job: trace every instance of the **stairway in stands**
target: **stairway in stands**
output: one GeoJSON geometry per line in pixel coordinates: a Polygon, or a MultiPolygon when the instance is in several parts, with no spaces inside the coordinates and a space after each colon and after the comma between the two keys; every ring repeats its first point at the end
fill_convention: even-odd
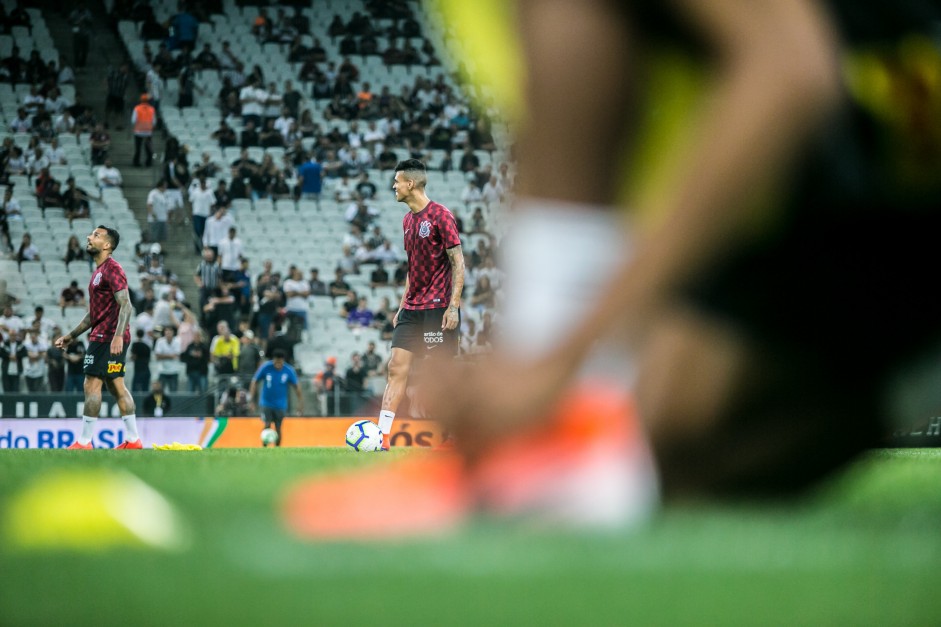
{"type": "MultiPolygon", "coordinates": [[[[132,73],[137,80],[132,80],[126,95],[127,111],[120,121],[112,115],[110,132],[112,141],[110,156],[115,166],[121,171],[124,182],[124,194],[143,232],[147,232],[146,209],[147,195],[161,175],[164,134],[158,131],[154,136],[155,164],[150,168],[133,166],[134,141],[130,126],[131,110],[137,103],[144,79],[132,67],[132,73]]],[[[92,41],[88,62],[84,69],[76,68],[76,92],[78,101],[92,106],[98,118],[103,119],[106,96],[106,78],[110,69],[128,60],[126,53],[101,2],[85,3],[94,14],[92,41]]],[[[167,268],[179,277],[180,285],[190,303],[198,303],[197,291],[193,281],[193,273],[199,260],[192,245],[192,228],[188,222],[184,224],[169,226],[169,239],[162,244],[167,268]]],[[[43,14],[59,50],[73,66],[71,29],[66,15],[50,9],[43,14]]],[[[136,242],[126,242],[131,248],[136,242]]]]}

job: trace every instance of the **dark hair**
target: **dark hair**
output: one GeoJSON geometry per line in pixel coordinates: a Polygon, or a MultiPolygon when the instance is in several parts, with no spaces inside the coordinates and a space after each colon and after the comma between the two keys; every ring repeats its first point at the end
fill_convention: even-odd
{"type": "Polygon", "coordinates": [[[424,189],[427,183],[427,174],[425,164],[417,159],[407,159],[398,163],[395,168],[395,172],[403,172],[406,178],[415,182],[416,186],[420,189],[424,189]]]}
{"type": "Polygon", "coordinates": [[[285,350],[279,348],[274,350],[273,350],[271,355],[273,360],[274,359],[284,359],[286,356],[285,350]]]}
{"type": "Polygon", "coordinates": [[[395,168],[395,172],[399,171],[418,170],[425,171],[426,168],[423,162],[417,159],[408,159],[399,162],[395,168]]]}
{"type": "Polygon", "coordinates": [[[116,229],[107,226],[101,225],[96,228],[102,229],[106,232],[111,242],[113,251],[117,248],[120,240],[120,235],[116,229]]]}

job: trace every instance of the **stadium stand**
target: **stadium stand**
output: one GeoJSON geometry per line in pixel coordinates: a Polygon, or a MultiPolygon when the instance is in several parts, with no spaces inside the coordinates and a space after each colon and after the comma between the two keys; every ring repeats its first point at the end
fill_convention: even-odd
{"type": "MultiPolygon", "coordinates": [[[[313,151],[322,163],[332,158],[321,138],[330,135],[341,140],[329,148],[347,157],[351,143],[361,144],[368,120],[378,120],[392,139],[358,147],[374,153],[361,169],[377,190],[375,198],[367,201],[376,211],[371,223],[400,250],[402,208],[390,199],[391,169],[377,167],[379,149],[388,148],[396,160],[419,154],[429,167],[429,195],[468,223],[473,209],[460,198],[470,175],[482,181],[509,161],[506,124],[474,110],[466,91],[437,59],[446,57],[444,42],[447,37],[413,2],[388,3],[388,7],[405,8],[419,30],[388,37],[408,20],[382,13],[384,3],[328,1],[305,7],[282,7],[286,23],[308,27],[294,34],[277,22],[271,25],[282,34],[272,42],[251,33],[260,8],[223,0],[221,12],[201,17],[195,54],[205,46],[220,59],[227,48],[245,66],[242,72],[204,68],[194,70],[193,105],[180,108],[181,75],[166,71],[159,113],[167,135],[184,147],[191,172],[205,155],[220,168],[209,184],[213,190],[220,179],[233,186],[231,163],[238,158],[239,147],[221,147],[212,136],[223,117],[239,136],[244,129],[242,117],[219,106],[225,78],[262,68],[265,88],[272,83],[280,90],[290,80],[299,91],[298,113],[307,111],[314,129],[298,140],[301,151],[313,151]],[[411,103],[407,111],[378,110],[352,120],[332,116],[326,101],[313,99],[314,81],[301,78],[302,60],[292,59],[293,50],[322,47],[325,59],[315,65],[324,73],[350,59],[360,73],[351,83],[354,95],[368,83],[374,98],[405,94],[411,103]],[[436,119],[446,113],[488,119],[497,149],[474,149],[480,167],[469,174],[456,170],[463,145],[429,148],[429,136],[436,119]],[[365,17],[377,35],[377,54],[341,54],[342,37],[332,37],[327,27],[335,15],[348,25],[357,14],[365,17]],[[421,51],[414,64],[389,64],[382,54],[395,41],[421,51]],[[454,159],[450,170],[439,167],[448,158],[454,159]],[[418,138],[405,127],[416,123],[418,138]]],[[[254,284],[265,259],[283,276],[295,264],[307,275],[309,268],[319,268],[323,280],[330,278],[342,254],[350,200],[336,200],[339,177],[326,177],[320,204],[288,194],[275,197],[264,191],[232,200],[231,211],[254,284]]],[[[64,329],[75,323],[82,311],[55,307],[59,292],[73,279],[85,284],[87,267],[58,261],[71,234],[83,241],[93,222],[108,221],[119,225],[127,245],[115,255],[127,271],[130,286],[141,286],[142,270],[132,244],[142,240],[142,228],[121,189],[106,189],[92,207],[92,220],[67,220],[61,209],[43,208],[32,194],[29,176],[10,176],[24,219],[10,222],[11,241],[18,242],[24,232],[30,232],[44,259],[33,270],[4,272],[9,291],[28,303],[43,304],[64,329]]],[[[362,352],[370,340],[389,350],[377,327],[351,331],[340,316],[340,300],[311,296],[307,330],[295,348],[296,364],[305,375],[316,373],[328,355],[338,356],[341,372],[352,351],[362,352]]],[[[90,161],[89,134],[58,134],[69,164],[54,167],[56,178],[75,177],[76,185],[97,195],[96,168],[90,161]]],[[[10,35],[0,35],[0,58],[17,46],[23,56],[40,49],[46,60],[59,60],[59,53],[39,10],[31,9],[32,32],[14,28],[10,35]]],[[[143,22],[119,18],[115,29],[133,67],[144,74],[165,40],[144,38],[143,22]]],[[[394,286],[370,287],[369,274],[375,266],[367,260],[345,280],[375,308],[383,297],[396,304],[402,293],[394,286]]],[[[268,155],[278,169],[283,168],[288,187],[293,190],[299,158],[295,145],[250,148],[248,156],[259,163],[268,155]]],[[[30,85],[0,83],[0,119],[8,129],[30,85]]],[[[485,237],[491,250],[500,237],[500,203],[480,204],[491,234],[485,237]]],[[[168,23],[178,11],[178,0],[159,0],[150,4],[156,24],[168,23]]],[[[30,133],[10,133],[14,145],[26,148],[30,133]]],[[[469,262],[465,295],[473,290],[476,271],[469,262]]],[[[466,235],[464,248],[468,257],[479,236],[466,235]]],[[[63,84],[63,95],[74,102],[75,87],[63,84]]],[[[482,321],[478,313],[467,309],[466,316],[482,321]]],[[[199,302],[195,294],[186,294],[191,305],[199,302]]],[[[512,165],[503,183],[510,188],[512,165]]],[[[391,277],[397,264],[385,263],[391,277]]],[[[458,137],[467,139],[467,132],[458,129],[458,137]]],[[[193,256],[192,270],[200,260],[193,256]]]]}

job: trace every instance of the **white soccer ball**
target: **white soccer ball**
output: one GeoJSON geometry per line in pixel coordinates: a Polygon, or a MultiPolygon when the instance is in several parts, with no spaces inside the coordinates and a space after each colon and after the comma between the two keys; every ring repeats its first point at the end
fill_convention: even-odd
{"type": "Polygon", "coordinates": [[[278,441],[278,435],[276,430],[269,428],[264,428],[261,433],[261,440],[264,444],[269,445],[276,444],[278,441]]]}
{"type": "Polygon", "coordinates": [[[346,444],[354,450],[360,452],[375,452],[381,449],[383,441],[382,434],[377,424],[368,420],[361,420],[352,424],[348,429],[346,433],[346,444]]]}

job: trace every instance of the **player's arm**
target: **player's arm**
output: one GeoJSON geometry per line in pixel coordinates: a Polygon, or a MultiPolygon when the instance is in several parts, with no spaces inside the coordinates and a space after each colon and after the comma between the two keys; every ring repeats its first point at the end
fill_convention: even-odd
{"type": "Polygon", "coordinates": [[[111,354],[119,354],[123,350],[124,344],[123,335],[128,326],[132,311],[132,306],[128,289],[124,288],[114,293],[114,297],[119,307],[118,316],[115,333],[111,343],[111,354]]]}
{"type": "Polygon", "coordinates": [[[304,403],[303,394],[301,388],[299,384],[295,383],[292,386],[296,394],[297,400],[296,410],[298,415],[303,415],[304,411],[304,403]]]}
{"type": "Polygon", "coordinates": [[[248,394],[248,402],[251,406],[255,404],[255,395],[257,387],[257,379],[253,378],[250,383],[248,394]]]}
{"type": "Polygon", "coordinates": [[[86,312],[86,313],[82,320],[67,334],[55,340],[55,346],[58,348],[64,348],[76,338],[89,329],[92,325],[90,312],[86,312]]]}
{"type": "Polygon", "coordinates": [[[447,249],[447,253],[451,267],[452,291],[450,302],[442,320],[442,329],[447,330],[452,330],[457,328],[459,320],[459,311],[464,283],[465,264],[461,244],[447,249]]]}
{"type": "Polygon", "coordinates": [[[396,313],[393,317],[392,323],[393,327],[397,326],[397,322],[399,313],[404,309],[406,296],[407,296],[409,288],[409,278],[406,272],[405,285],[404,283],[403,293],[396,313]]]}

